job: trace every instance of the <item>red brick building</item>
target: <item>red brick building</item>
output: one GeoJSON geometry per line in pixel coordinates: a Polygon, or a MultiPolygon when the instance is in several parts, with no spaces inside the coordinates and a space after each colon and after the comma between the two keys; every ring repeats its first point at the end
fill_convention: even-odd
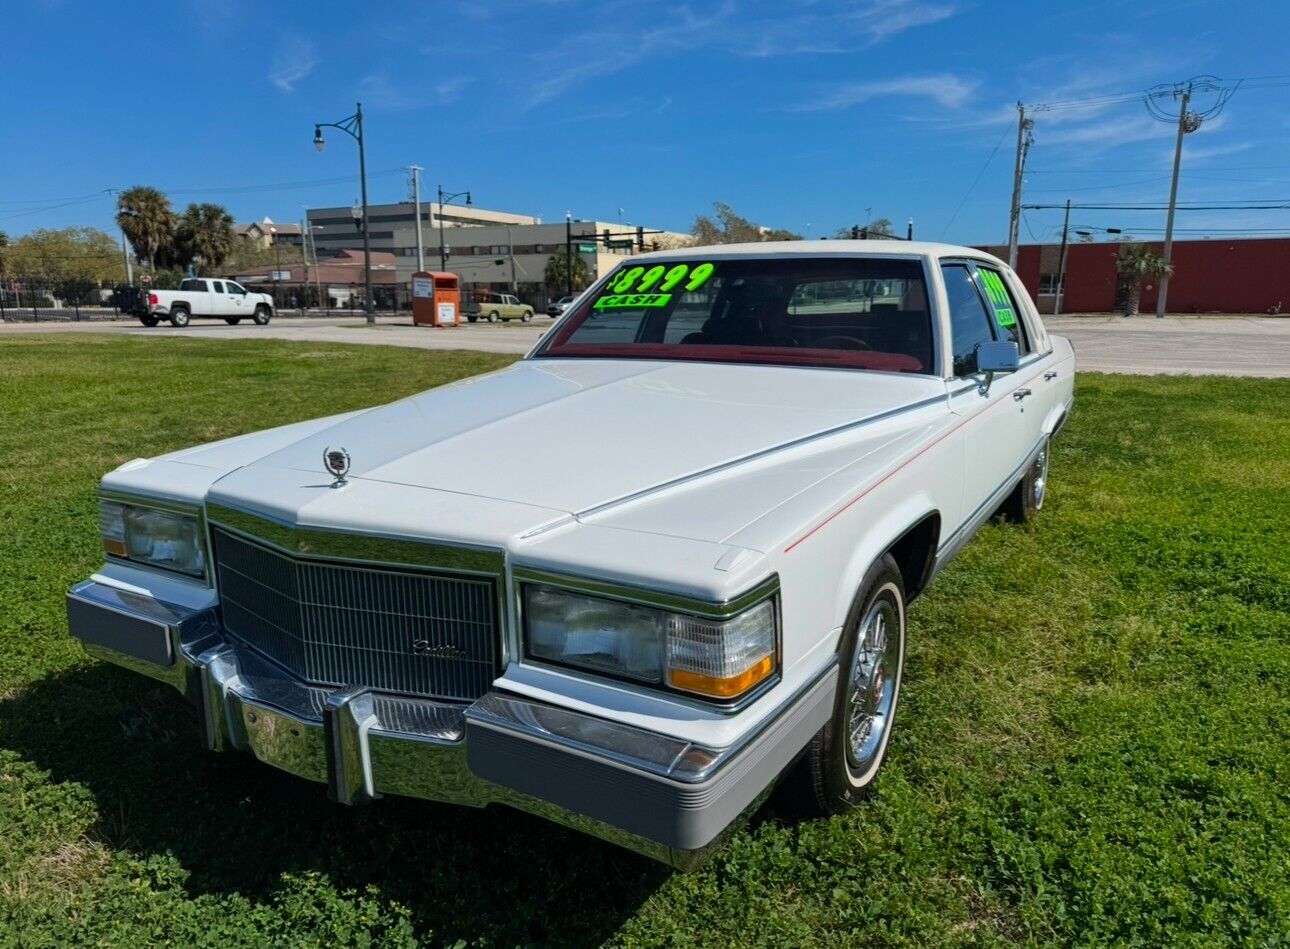
{"type": "MultiPolygon", "coordinates": [[[[1174,275],[1169,283],[1168,310],[1175,313],[1262,313],[1279,304],[1282,310],[1290,313],[1290,238],[1219,238],[1173,242],[1174,275]]],[[[1117,243],[1076,243],[1069,244],[1062,309],[1066,313],[1115,311],[1123,304],[1124,294],[1116,267],[1117,243]]],[[[1042,312],[1053,312],[1060,250],[1059,244],[1020,245],[1016,271],[1042,312]]],[[[1154,312],[1158,290],[1154,281],[1143,289],[1141,311],[1154,312]]],[[[1007,247],[992,246],[985,249],[1006,260],[1007,247]]]]}

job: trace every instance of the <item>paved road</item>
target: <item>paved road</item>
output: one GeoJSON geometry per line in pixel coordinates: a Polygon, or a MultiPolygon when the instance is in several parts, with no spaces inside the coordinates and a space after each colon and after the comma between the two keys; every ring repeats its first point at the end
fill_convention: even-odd
{"type": "Polygon", "coordinates": [[[1152,316],[1126,317],[1098,315],[1049,318],[1044,321],[1050,332],[1068,337],[1076,350],[1077,364],[1083,370],[1133,374],[1164,374],[1290,377],[1290,317],[1170,317],[1159,321],[1152,316]]]}
{"type": "Polygon", "coordinates": [[[0,324],[0,340],[10,333],[43,333],[92,332],[137,337],[162,335],[204,339],[280,339],[297,341],[404,346],[431,349],[467,349],[492,352],[524,354],[531,348],[554,321],[541,315],[531,323],[463,324],[460,328],[446,329],[413,326],[407,317],[379,317],[375,326],[368,326],[362,318],[341,317],[277,318],[264,328],[247,323],[232,327],[219,320],[193,320],[188,327],[180,329],[164,324],[154,328],[145,327],[135,321],[56,322],[0,324]]]}
{"type": "MultiPolygon", "coordinates": [[[[1148,315],[1131,319],[1098,315],[1050,318],[1046,322],[1051,332],[1071,338],[1082,370],[1121,373],[1290,377],[1290,318],[1233,317],[1219,318],[1172,317],[1159,321],[1148,315]]],[[[411,326],[407,318],[380,318],[376,326],[368,328],[361,318],[278,318],[265,328],[247,324],[231,327],[220,321],[194,321],[188,328],[176,329],[165,325],[150,329],[135,322],[29,323],[0,323],[0,340],[13,333],[99,332],[138,337],[169,335],[206,339],[273,338],[301,341],[396,345],[433,349],[464,349],[523,354],[553,325],[550,319],[540,315],[530,324],[467,324],[455,329],[435,329],[411,326]]]]}

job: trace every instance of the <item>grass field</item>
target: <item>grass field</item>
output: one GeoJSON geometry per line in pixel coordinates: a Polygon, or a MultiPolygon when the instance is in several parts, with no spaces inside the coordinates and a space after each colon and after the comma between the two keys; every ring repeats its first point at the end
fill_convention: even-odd
{"type": "Polygon", "coordinates": [[[1049,506],[1031,526],[989,525],[912,611],[902,717],[876,798],[835,820],[795,821],[774,803],[707,868],[686,877],[599,842],[505,809],[467,810],[391,798],[357,810],[328,804],[324,790],[238,756],[201,753],[194,714],[167,688],[88,658],[67,636],[62,593],[100,563],[94,496],[98,475],[126,459],[385,400],[504,364],[509,357],[374,347],[61,335],[0,340],[0,945],[394,945],[665,944],[885,945],[1124,942],[1149,945],[1284,944],[1290,929],[1290,382],[1082,376],[1074,416],[1054,452],[1049,506]]]}

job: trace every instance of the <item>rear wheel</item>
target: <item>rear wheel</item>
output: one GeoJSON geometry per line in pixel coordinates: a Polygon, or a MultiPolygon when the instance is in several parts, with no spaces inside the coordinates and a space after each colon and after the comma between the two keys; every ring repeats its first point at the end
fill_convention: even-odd
{"type": "Polygon", "coordinates": [[[814,812],[823,815],[842,813],[869,795],[884,760],[894,724],[902,678],[905,649],[905,601],[902,577],[893,558],[887,553],[868,571],[846,626],[839,656],[839,684],[832,718],[809,743],[802,765],[807,805],[814,812]]]}
{"type": "Polygon", "coordinates": [[[186,327],[190,321],[190,315],[187,309],[181,307],[172,309],[169,318],[172,325],[179,328],[186,327]]]}
{"type": "Polygon", "coordinates": [[[475,323],[478,319],[478,315],[469,315],[467,318],[469,323],[475,323]]]}
{"type": "Polygon", "coordinates": [[[272,316],[271,310],[267,306],[261,305],[254,310],[253,320],[256,325],[263,326],[269,323],[272,316]]]}
{"type": "Polygon", "coordinates": [[[225,317],[225,322],[230,325],[236,325],[240,324],[242,317],[225,317]]]}
{"type": "Polygon", "coordinates": [[[1043,507],[1048,480],[1048,463],[1050,442],[1046,439],[1037,455],[1014,490],[1004,502],[1000,509],[1009,520],[1019,523],[1025,523],[1035,517],[1043,507]]]}

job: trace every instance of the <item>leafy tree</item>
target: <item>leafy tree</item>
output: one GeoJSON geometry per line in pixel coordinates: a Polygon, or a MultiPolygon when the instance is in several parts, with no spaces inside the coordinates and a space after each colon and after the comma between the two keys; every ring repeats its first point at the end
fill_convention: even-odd
{"type": "MultiPolygon", "coordinates": [[[[876,219],[872,219],[868,224],[856,226],[860,237],[877,238],[896,237],[892,221],[884,216],[876,219]]],[[[835,239],[852,239],[852,226],[844,226],[838,228],[833,235],[835,239]]]]}
{"type": "Polygon", "coordinates": [[[175,215],[165,194],[156,188],[145,186],[136,186],[121,192],[118,198],[117,223],[134,249],[139,260],[155,267],[158,262],[159,254],[168,255],[173,253],[175,226],[175,215]]]}
{"type": "MultiPolygon", "coordinates": [[[[562,295],[569,285],[568,277],[569,271],[566,267],[566,253],[558,252],[549,257],[544,270],[544,280],[551,295],[562,295]]],[[[580,254],[574,253],[572,257],[572,287],[575,292],[586,288],[590,282],[590,277],[586,262],[580,254]]]]}
{"type": "Polygon", "coordinates": [[[1121,246],[1118,253],[1117,262],[1119,274],[1128,279],[1128,291],[1125,310],[1125,317],[1137,316],[1139,310],[1143,282],[1149,279],[1156,279],[1174,273],[1173,265],[1149,245],[1125,241],[1121,246]]]}
{"type": "Polygon", "coordinates": [[[176,255],[181,266],[200,260],[200,272],[205,275],[213,268],[219,267],[231,254],[235,241],[232,216],[224,207],[211,203],[193,204],[189,205],[178,220],[174,236],[173,245],[180,253],[176,255]]]}
{"type": "Polygon", "coordinates": [[[787,230],[762,227],[739,215],[729,205],[714,201],[714,216],[699,215],[690,229],[698,244],[704,245],[793,240],[801,240],[801,235],[787,230]]]}
{"type": "Polygon", "coordinates": [[[120,248],[111,236],[93,227],[71,227],[59,230],[37,229],[15,240],[5,250],[6,269],[14,275],[44,282],[76,282],[95,284],[119,280],[124,276],[120,248]]]}

